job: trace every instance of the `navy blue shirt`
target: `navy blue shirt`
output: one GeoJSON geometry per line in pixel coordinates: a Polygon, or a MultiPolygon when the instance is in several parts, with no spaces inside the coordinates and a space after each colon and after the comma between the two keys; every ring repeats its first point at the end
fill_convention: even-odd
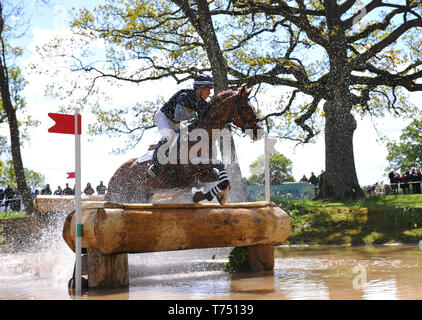
{"type": "Polygon", "coordinates": [[[198,101],[194,89],[184,89],[179,91],[174,95],[170,99],[160,110],[171,120],[176,123],[185,120],[190,120],[196,118],[196,113],[201,109],[200,107],[201,101],[198,101]]]}

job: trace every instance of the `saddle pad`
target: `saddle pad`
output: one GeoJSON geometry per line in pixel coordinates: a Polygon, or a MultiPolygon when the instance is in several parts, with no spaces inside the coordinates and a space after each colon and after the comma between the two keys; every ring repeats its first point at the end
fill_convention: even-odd
{"type": "Polygon", "coordinates": [[[147,152],[147,153],[138,158],[137,162],[140,163],[141,163],[152,160],[153,152],[147,152]]]}

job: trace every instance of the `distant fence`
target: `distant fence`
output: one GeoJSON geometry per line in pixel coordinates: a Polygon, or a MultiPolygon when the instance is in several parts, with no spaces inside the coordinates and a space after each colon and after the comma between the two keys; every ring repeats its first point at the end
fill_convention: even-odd
{"type": "MultiPolygon", "coordinates": [[[[315,198],[315,189],[314,185],[307,183],[284,183],[280,185],[270,185],[270,193],[271,197],[275,196],[284,198],[305,199],[315,198]]],[[[253,201],[265,199],[265,186],[246,186],[246,189],[251,197],[253,201]]]]}

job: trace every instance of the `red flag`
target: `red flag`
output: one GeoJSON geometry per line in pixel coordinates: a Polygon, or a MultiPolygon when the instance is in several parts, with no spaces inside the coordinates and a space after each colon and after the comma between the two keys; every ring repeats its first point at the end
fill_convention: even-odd
{"type": "Polygon", "coordinates": [[[68,179],[75,178],[75,172],[67,172],[68,177],[66,178],[68,179]]]}
{"type": "MultiPolygon", "coordinates": [[[[54,120],[56,122],[54,126],[48,129],[48,132],[56,133],[71,134],[75,134],[75,116],[73,115],[68,114],[48,113],[48,116],[54,120]]],[[[77,133],[81,135],[81,116],[82,115],[78,114],[78,128],[77,133]]]]}

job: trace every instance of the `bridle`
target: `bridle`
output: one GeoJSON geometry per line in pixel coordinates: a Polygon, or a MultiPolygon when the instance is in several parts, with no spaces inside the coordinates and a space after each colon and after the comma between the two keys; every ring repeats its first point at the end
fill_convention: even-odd
{"type": "Polygon", "coordinates": [[[243,126],[241,127],[242,133],[246,134],[245,133],[245,128],[247,124],[251,123],[254,125],[258,122],[255,120],[247,120],[245,119],[243,114],[246,109],[245,105],[240,103],[243,101],[250,101],[250,98],[246,96],[242,96],[239,92],[237,94],[234,99],[235,99],[234,104],[234,108],[232,109],[230,117],[228,117],[228,119],[232,119],[233,118],[234,110],[236,110],[243,123],[243,126]]]}

